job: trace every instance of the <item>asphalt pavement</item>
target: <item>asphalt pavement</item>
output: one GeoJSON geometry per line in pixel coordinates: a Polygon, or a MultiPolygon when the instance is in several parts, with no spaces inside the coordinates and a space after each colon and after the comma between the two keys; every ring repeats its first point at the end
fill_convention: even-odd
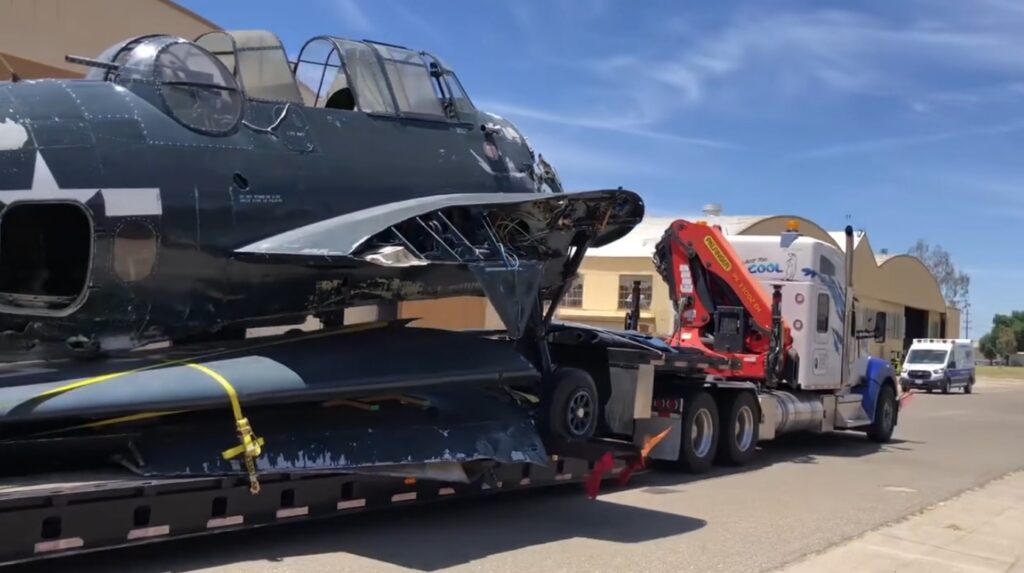
{"type": "Polygon", "coordinates": [[[336,519],[175,541],[13,567],[10,571],[124,571],[299,572],[485,571],[490,572],[769,571],[833,546],[1024,467],[1024,381],[980,380],[973,394],[918,394],[908,403],[891,444],[875,445],[859,434],[795,435],[764,444],[754,465],[695,477],[661,472],[637,476],[627,488],[606,493],[595,501],[586,499],[577,485],[336,519]]]}

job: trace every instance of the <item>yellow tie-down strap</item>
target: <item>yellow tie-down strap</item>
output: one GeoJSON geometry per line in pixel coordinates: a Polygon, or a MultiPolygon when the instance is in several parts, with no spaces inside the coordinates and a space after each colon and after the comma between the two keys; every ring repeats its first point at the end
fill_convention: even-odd
{"type": "MultiPolygon", "coordinates": [[[[228,397],[240,441],[239,445],[222,452],[222,457],[227,460],[243,455],[243,462],[247,472],[250,485],[250,491],[254,496],[261,491],[254,460],[261,455],[265,442],[263,438],[255,436],[249,421],[243,414],[237,392],[231,383],[219,373],[205,365],[190,362],[183,364],[205,374],[218,383],[224,390],[228,397]]],[[[60,432],[78,429],[96,428],[185,412],[188,410],[146,412],[106,419],[59,430],[60,432]]],[[[76,389],[100,383],[142,370],[142,369],[131,371],[119,372],[83,380],[38,394],[31,400],[44,399],[76,389]]]]}
{"type": "MultiPolygon", "coordinates": [[[[293,342],[293,340],[285,340],[274,340],[237,349],[221,349],[190,357],[159,362],[134,369],[120,371],[84,379],[39,393],[15,408],[22,407],[34,402],[40,402],[77,389],[149,370],[179,365],[185,365],[201,371],[219,383],[228,395],[240,440],[240,445],[222,452],[222,456],[227,460],[244,454],[244,463],[249,476],[251,493],[256,494],[260,491],[254,460],[261,454],[264,440],[255,436],[248,420],[243,416],[237,393],[228,380],[210,368],[194,362],[242,351],[249,351],[277,346],[293,342]]],[[[188,410],[178,410],[162,412],[148,412],[108,419],[56,431],[64,431],[87,428],[93,428],[181,413],[188,410]]],[[[311,339],[388,327],[389,321],[364,322],[311,334],[305,339],[311,339]]]]}
{"type": "Polygon", "coordinates": [[[248,420],[243,414],[238,396],[236,391],[229,381],[217,372],[207,366],[195,363],[190,363],[186,365],[206,374],[221,385],[229,399],[241,444],[222,452],[223,459],[229,460],[241,455],[247,472],[250,484],[250,491],[254,496],[261,490],[254,461],[261,455],[264,439],[255,435],[248,420]]]}

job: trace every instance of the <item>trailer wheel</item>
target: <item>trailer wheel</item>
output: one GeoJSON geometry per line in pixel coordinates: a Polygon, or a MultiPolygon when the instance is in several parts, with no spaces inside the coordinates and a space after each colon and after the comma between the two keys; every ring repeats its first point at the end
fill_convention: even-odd
{"type": "Polygon", "coordinates": [[[880,389],[876,404],[874,419],[872,423],[867,430],[867,434],[868,438],[875,442],[884,443],[889,441],[893,433],[895,426],[898,407],[894,392],[891,385],[885,384],[880,389]]]}
{"type": "Polygon", "coordinates": [[[702,473],[708,471],[711,467],[715,457],[719,438],[719,418],[717,405],[708,392],[698,391],[689,396],[684,402],[679,458],[676,463],[679,469],[692,473],[702,473]]]}
{"type": "Polygon", "coordinates": [[[590,439],[594,434],[599,420],[599,403],[596,385],[590,374],[581,369],[565,367],[556,369],[553,373],[550,382],[550,392],[546,406],[546,429],[551,435],[567,439],[580,440],[590,439]]]}
{"type": "Polygon", "coordinates": [[[720,421],[721,434],[718,445],[718,461],[725,464],[738,466],[746,464],[754,455],[759,436],[759,427],[758,404],[755,395],[748,391],[728,393],[723,405],[724,409],[720,421]]]}

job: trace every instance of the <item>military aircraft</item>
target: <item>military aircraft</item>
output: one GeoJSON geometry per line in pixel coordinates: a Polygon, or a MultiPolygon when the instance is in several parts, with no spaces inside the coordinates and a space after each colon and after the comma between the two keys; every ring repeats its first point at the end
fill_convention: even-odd
{"type": "Polygon", "coordinates": [[[644,217],[640,196],[623,188],[565,193],[557,175],[511,122],[475,108],[453,71],[434,56],[395,45],[322,36],[307,41],[293,62],[273,32],[247,30],[210,32],[192,41],[168,35],[148,35],[121,41],[94,58],[69,55],[67,59],[88,69],[85,79],[22,80],[0,85],[0,354],[22,356],[125,351],[153,342],[237,337],[248,327],[298,324],[309,316],[330,317],[353,305],[465,295],[488,296],[515,338],[546,299],[559,297],[586,248],[617,240],[644,217]]]}

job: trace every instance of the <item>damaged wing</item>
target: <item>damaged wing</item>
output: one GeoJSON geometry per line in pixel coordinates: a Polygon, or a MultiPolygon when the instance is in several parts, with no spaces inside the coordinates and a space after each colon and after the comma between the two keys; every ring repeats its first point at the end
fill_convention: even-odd
{"type": "Polygon", "coordinates": [[[586,231],[593,235],[588,246],[597,247],[621,238],[643,219],[643,200],[634,192],[620,189],[566,194],[537,195],[480,193],[436,195],[381,205],[327,219],[286,232],[237,249],[236,254],[307,264],[349,264],[360,260],[390,266],[469,261],[478,259],[505,260],[507,254],[531,246],[548,246],[552,256],[559,251],[559,237],[568,232],[586,231]]]}
{"type": "Polygon", "coordinates": [[[0,385],[0,440],[10,424],[74,417],[129,415],[155,411],[223,409],[227,403],[226,391],[207,371],[213,371],[226,380],[243,403],[253,405],[294,403],[454,386],[476,388],[494,385],[532,383],[538,375],[532,365],[511,346],[500,341],[454,331],[386,325],[344,332],[324,331],[295,336],[253,339],[234,348],[216,348],[173,357],[163,351],[147,352],[138,357],[82,362],[63,368],[12,364],[0,371],[5,378],[0,385]]]}
{"type": "Polygon", "coordinates": [[[438,195],[387,204],[338,216],[271,237],[236,250],[239,257],[278,263],[360,269],[371,277],[362,284],[357,278],[347,297],[374,296],[380,299],[407,300],[453,296],[487,296],[513,338],[520,337],[539,297],[555,291],[570,277],[565,264],[582,250],[607,244],[629,233],[644,217],[644,205],[638,194],[619,189],[565,194],[458,194],[438,195]],[[383,285],[375,277],[383,268],[397,274],[398,279],[383,285]]]}

